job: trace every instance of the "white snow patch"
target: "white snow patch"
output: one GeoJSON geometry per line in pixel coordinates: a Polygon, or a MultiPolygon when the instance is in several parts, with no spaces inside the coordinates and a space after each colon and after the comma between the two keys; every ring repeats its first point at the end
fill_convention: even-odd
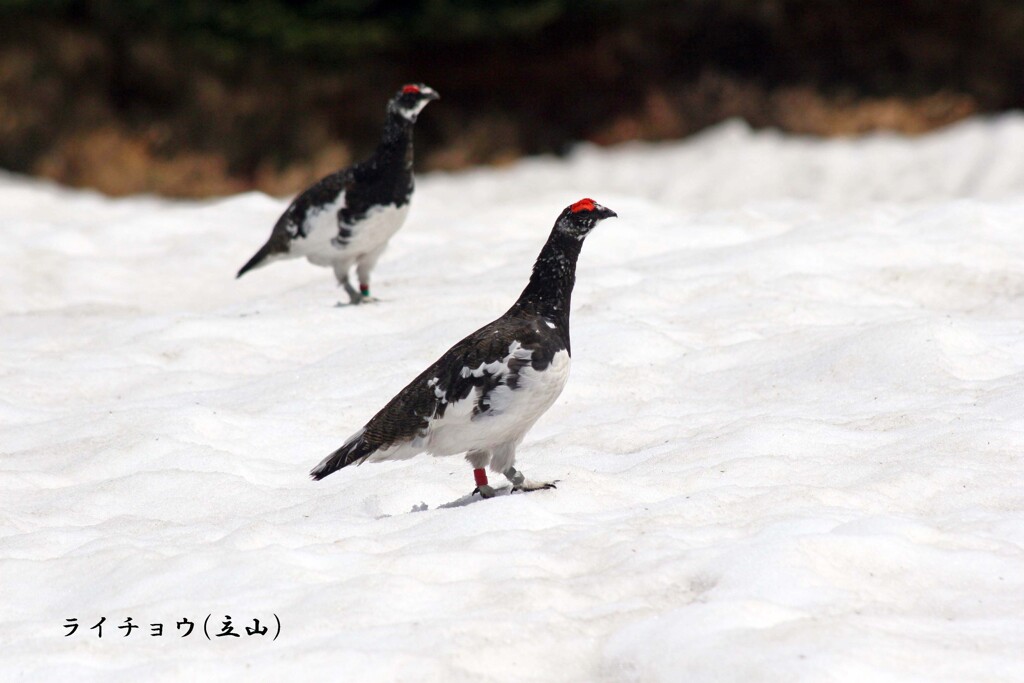
{"type": "Polygon", "coordinates": [[[1024,669],[1024,121],[1013,115],[964,123],[914,140],[888,135],[822,142],[727,124],[685,143],[580,149],[567,160],[534,159],[510,168],[421,177],[411,220],[377,269],[382,304],[336,309],[337,289],[321,272],[296,259],[234,282],[233,274],[265,237],[286,203],[253,193],[207,203],[107,198],[5,175],[0,178],[0,502],[0,680],[280,680],[697,681],[1013,681],[1024,669]],[[316,484],[306,473],[451,344],[509,308],[560,210],[588,195],[620,214],[599,226],[584,245],[573,302],[573,378],[518,449],[517,467],[534,480],[560,480],[557,490],[470,502],[471,468],[460,458],[427,458],[347,468],[316,484]],[[232,615],[238,629],[277,614],[283,623],[279,640],[178,638],[174,622],[232,615]],[[143,628],[126,638],[115,628],[129,616],[143,628]],[[69,616],[82,624],[75,636],[63,637],[69,616]],[[167,635],[149,637],[150,622],[164,622],[167,635]],[[87,628],[106,616],[103,640],[87,628]]]}

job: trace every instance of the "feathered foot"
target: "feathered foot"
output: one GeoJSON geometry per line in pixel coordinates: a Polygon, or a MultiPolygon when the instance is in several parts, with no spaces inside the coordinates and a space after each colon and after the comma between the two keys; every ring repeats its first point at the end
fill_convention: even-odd
{"type": "Polygon", "coordinates": [[[477,486],[471,494],[471,496],[479,493],[483,499],[492,498],[496,495],[496,490],[488,484],[488,480],[485,468],[480,467],[473,470],[475,482],[477,486]]]}
{"type": "Polygon", "coordinates": [[[518,471],[513,467],[511,467],[502,474],[512,483],[512,492],[522,491],[526,492],[547,489],[555,489],[557,480],[554,482],[536,482],[525,477],[522,472],[518,471]]]}

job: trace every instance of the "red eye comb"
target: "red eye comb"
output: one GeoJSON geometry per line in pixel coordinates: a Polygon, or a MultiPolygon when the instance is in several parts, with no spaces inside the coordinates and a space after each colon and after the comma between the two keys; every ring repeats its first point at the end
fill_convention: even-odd
{"type": "Polygon", "coordinates": [[[571,205],[570,209],[572,213],[577,213],[581,211],[593,211],[595,208],[595,201],[589,198],[584,198],[571,205]]]}
{"type": "Polygon", "coordinates": [[[419,93],[420,89],[418,86],[409,84],[411,85],[405,85],[402,90],[403,94],[414,93],[419,93]]]}

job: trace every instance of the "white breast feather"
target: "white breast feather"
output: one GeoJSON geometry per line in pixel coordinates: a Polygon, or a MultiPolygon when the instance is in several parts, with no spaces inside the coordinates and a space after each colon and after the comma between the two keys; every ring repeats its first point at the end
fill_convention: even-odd
{"type": "Polygon", "coordinates": [[[386,244],[404,223],[409,212],[410,204],[406,203],[400,207],[393,204],[375,208],[368,212],[365,217],[352,227],[352,234],[347,244],[343,249],[347,254],[351,254],[357,257],[372,252],[386,244]]]}
{"type": "MultiPolygon", "coordinates": [[[[377,461],[407,459],[425,451],[437,456],[458,454],[471,450],[499,450],[502,446],[517,445],[533,425],[555,401],[562,391],[569,376],[570,356],[564,349],[554,355],[551,363],[541,372],[527,365],[519,370],[518,388],[514,390],[503,384],[493,389],[488,397],[492,409],[486,413],[474,416],[473,411],[480,397],[480,389],[475,389],[465,398],[446,405],[443,417],[431,419],[425,431],[408,440],[378,451],[367,459],[372,462],[377,461]]],[[[511,359],[529,360],[532,351],[524,348],[516,341],[509,346],[509,354],[501,360],[462,370],[463,376],[482,376],[483,372],[497,372],[506,377],[509,371],[508,364],[511,359]]],[[[427,380],[427,385],[440,399],[445,394],[437,388],[437,377],[427,380]]]]}
{"type": "MultiPolygon", "coordinates": [[[[504,444],[518,444],[540,416],[550,407],[560,394],[569,376],[570,357],[564,349],[555,355],[551,363],[541,372],[527,365],[519,370],[518,387],[514,390],[503,383],[491,391],[488,397],[490,408],[488,412],[474,416],[473,410],[480,397],[481,389],[475,389],[465,398],[448,405],[443,418],[431,420],[425,439],[425,450],[435,455],[449,455],[477,449],[493,449],[504,444]]],[[[533,352],[514,342],[505,358],[473,369],[465,368],[462,374],[481,376],[484,370],[497,373],[503,378],[509,374],[508,362],[514,358],[528,361],[533,352]]]]}
{"type": "Polygon", "coordinates": [[[333,260],[330,255],[337,249],[330,244],[332,239],[338,236],[338,211],[345,206],[345,193],[341,192],[333,202],[318,208],[311,208],[306,217],[305,224],[306,237],[293,240],[290,245],[290,250],[297,255],[305,256],[313,263],[317,265],[329,265],[333,260]]]}
{"type": "Polygon", "coordinates": [[[383,247],[405,221],[410,206],[409,202],[400,207],[393,204],[372,209],[352,227],[352,234],[344,245],[335,240],[339,235],[338,213],[345,205],[345,194],[341,193],[335,201],[309,213],[306,220],[307,237],[294,240],[291,244],[292,253],[303,256],[316,265],[329,266],[337,262],[351,261],[383,247]]]}

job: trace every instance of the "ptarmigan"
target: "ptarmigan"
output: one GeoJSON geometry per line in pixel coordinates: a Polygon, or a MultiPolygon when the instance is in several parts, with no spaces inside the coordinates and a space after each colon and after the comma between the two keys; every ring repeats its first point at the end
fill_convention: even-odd
{"type": "Polygon", "coordinates": [[[362,428],[312,470],[311,475],[317,481],[347,465],[409,458],[423,451],[438,456],[465,453],[474,470],[478,493],[487,498],[496,493],[488,484],[485,468],[501,473],[512,482],[514,491],[553,488],[555,484],[531,481],[515,468],[515,451],[529,429],[559,396],[568,378],[571,352],[569,331],[570,303],[577,261],[585,236],[602,220],[617,214],[589,199],[582,199],[562,211],[535,263],[529,283],[508,312],[457,343],[401,391],[362,428]]]}
{"type": "Polygon", "coordinates": [[[435,91],[423,84],[406,85],[389,101],[382,137],[373,155],[367,160],[327,176],[300,194],[279,218],[266,244],[240,269],[236,277],[278,259],[304,257],[313,264],[332,267],[340,285],[344,287],[353,305],[370,300],[369,287],[371,271],[392,237],[405,221],[413,189],[413,126],[421,110],[431,101],[440,98],[435,91]],[[349,281],[349,272],[355,264],[360,288],[356,290],[349,281]]]}

